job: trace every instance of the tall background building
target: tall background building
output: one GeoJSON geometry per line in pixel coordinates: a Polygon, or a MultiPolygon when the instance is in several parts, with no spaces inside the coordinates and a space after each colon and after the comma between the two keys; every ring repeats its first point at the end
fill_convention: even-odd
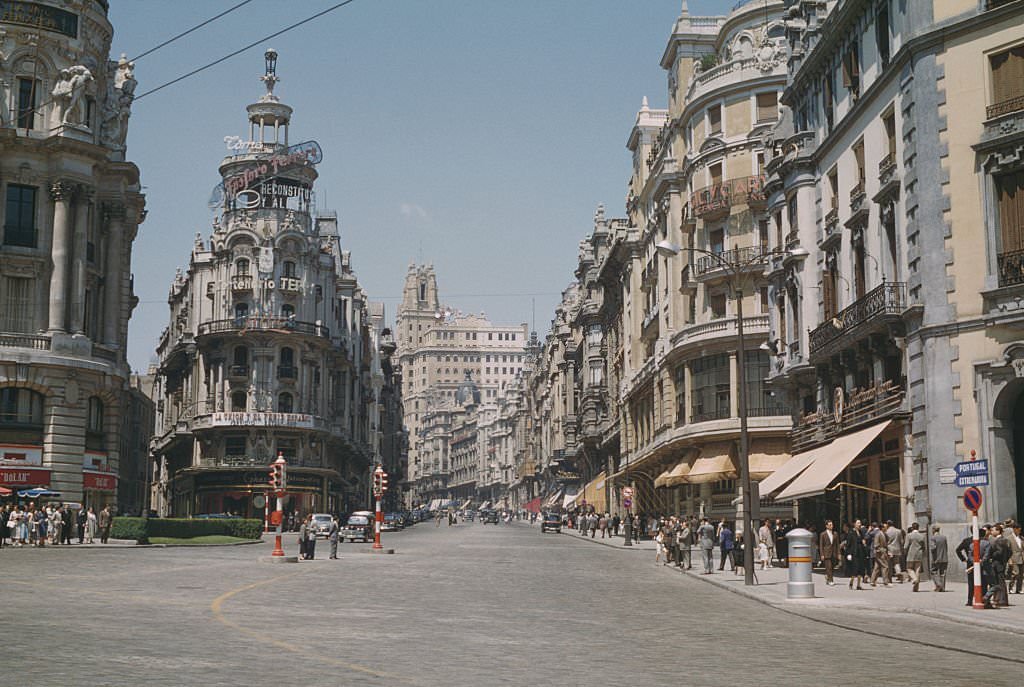
{"type": "Polygon", "coordinates": [[[117,501],[119,462],[123,451],[129,370],[125,355],[128,320],[135,305],[131,268],[132,245],[146,210],[137,167],[125,158],[125,139],[136,82],[130,61],[108,59],[113,31],[104,0],[87,0],[80,2],[22,2],[6,9],[0,17],[0,170],[4,198],[0,250],[0,486],[7,488],[50,487],[66,500],[96,507],[117,501]]]}

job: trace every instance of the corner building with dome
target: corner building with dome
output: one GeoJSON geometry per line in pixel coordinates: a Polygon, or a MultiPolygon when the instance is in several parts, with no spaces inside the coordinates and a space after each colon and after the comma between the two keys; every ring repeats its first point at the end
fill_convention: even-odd
{"type": "Polygon", "coordinates": [[[380,345],[388,330],[371,325],[370,307],[352,269],[349,252],[343,252],[335,213],[316,213],[314,189],[321,152],[317,142],[290,140],[292,109],[275,95],[277,54],[266,51],[265,95],[248,106],[249,141],[236,142],[218,169],[222,179],[209,202],[218,216],[208,240],[197,233],[188,268],[176,275],[169,292],[170,320],[158,343],[159,368],[155,382],[156,430],[150,449],[155,461],[152,500],[157,513],[179,517],[224,513],[263,518],[269,464],[280,454],[288,461],[286,511],[339,513],[365,507],[369,472],[379,458],[374,403],[389,347],[380,345]]]}

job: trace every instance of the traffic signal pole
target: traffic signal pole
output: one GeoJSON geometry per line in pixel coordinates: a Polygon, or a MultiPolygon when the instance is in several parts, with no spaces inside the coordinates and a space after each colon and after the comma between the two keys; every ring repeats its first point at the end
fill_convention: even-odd
{"type": "Polygon", "coordinates": [[[286,492],[286,461],[280,451],[277,460],[271,465],[270,478],[270,485],[276,496],[276,509],[272,517],[272,521],[276,521],[275,547],[271,555],[273,557],[284,557],[285,555],[282,544],[283,522],[283,498],[286,492]]]}
{"type": "Polygon", "coordinates": [[[381,533],[383,521],[383,515],[381,507],[381,495],[379,491],[375,493],[375,531],[373,549],[383,549],[381,542],[381,533]]]}

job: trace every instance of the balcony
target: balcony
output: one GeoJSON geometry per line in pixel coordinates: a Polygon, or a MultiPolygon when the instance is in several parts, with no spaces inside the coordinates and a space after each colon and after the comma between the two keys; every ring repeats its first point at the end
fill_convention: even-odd
{"type": "Polygon", "coordinates": [[[282,333],[290,333],[316,336],[324,338],[330,338],[329,328],[316,323],[296,321],[290,318],[267,316],[248,316],[204,322],[199,325],[198,336],[233,333],[242,333],[246,331],[276,331],[282,333]]]}
{"type": "Polygon", "coordinates": [[[652,333],[656,335],[659,328],[659,310],[658,303],[654,302],[647,310],[643,319],[641,329],[642,333],[642,337],[646,338],[652,333]]]}
{"type": "Polygon", "coordinates": [[[253,277],[250,275],[235,275],[231,277],[231,290],[234,292],[251,292],[253,289],[253,277]]]}
{"type": "Polygon", "coordinates": [[[46,336],[27,334],[2,334],[0,337],[0,347],[11,347],[26,348],[43,351],[48,351],[51,347],[50,337],[46,336]]]}
{"type": "Polygon", "coordinates": [[[1018,96],[986,107],[986,119],[994,119],[1012,113],[1024,110],[1024,96],[1018,96]]]}
{"type": "Polygon", "coordinates": [[[819,245],[822,250],[826,250],[841,241],[841,229],[838,218],[838,208],[833,207],[825,214],[822,236],[819,245]]]}
{"type": "Polygon", "coordinates": [[[305,429],[325,431],[329,429],[324,419],[310,414],[296,413],[258,412],[239,411],[231,412],[210,412],[210,408],[204,405],[200,410],[207,410],[202,414],[196,414],[193,418],[191,424],[192,429],[200,430],[224,427],[259,427],[293,429],[305,429]]]}
{"type": "Polygon", "coordinates": [[[864,180],[860,180],[850,191],[849,197],[850,217],[846,222],[847,227],[859,225],[866,222],[869,211],[867,200],[864,180]]]}
{"type": "Polygon", "coordinates": [[[837,436],[852,429],[879,421],[903,411],[904,389],[893,382],[887,381],[879,385],[865,389],[855,389],[850,392],[844,406],[838,411],[824,411],[803,416],[798,420],[791,433],[791,451],[795,454],[832,440],[837,436]]]}
{"type": "Polygon", "coordinates": [[[900,182],[897,171],[896,157],[894,151],[885,156],[879,163],[878,170],[879,190],[874,196],[874,201],[881,203],[887,200],[896,198],[899,194],[900,182]]]}
{"type": "Polygon", "coordinates": [[[694,273],[699,277],[720,270],[724,271],[735,268],[739,270],[752,269],[759,272],[763,270],[767,259],[765,255],[766,247],[760,246],[749,246],[734,249],[713,251],[716,257],[703,255],[697,259],[694,268],[694,273]]]}
{"type": "Polygon", "coordinates": [[[1019,250],[997,254],[998,283],[1000,287],[1011,286],[1024,283],[1024,250],[1019,250]]]}
{"type": "Polygon", "coordinates": [[[700,189],[691,194],[689,203],[693,216],[705,219],[711,219],[727,215],[731,207],[736,204],[745,204],[750,207],[763,206],[766,201],[764,190],[765,176],[757,175],[722,181],[700,189]]]}
{"type": "MultiPolygon", "coordinates": [[[[695,346],[712,340],[737,336],[737,317],[727,317],[689,326],[681,330],[672,337],[672,348],[695,346]]],[[[757,340],[751,337],[766,335],[769,330],[768,315],[763,315],[744,317],[744,336],[750,341],[757,340]]]]}
{"type": "Polygon", "coordinates": [[[880,326],[899,319],[906,306],[906,284],[902,282],[885,282],[874,289],[839,313],[829,321],[823,323],[809,333],[809,350],[812,357],[828,353],[834,342],[841,338],[844,345],[850,345],[858,337],[858,330],[867,333],[880,326]]]}

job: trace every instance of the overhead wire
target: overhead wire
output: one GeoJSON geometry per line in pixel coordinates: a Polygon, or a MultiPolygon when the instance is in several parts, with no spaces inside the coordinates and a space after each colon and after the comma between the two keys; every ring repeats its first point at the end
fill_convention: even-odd
{"type": "Polygon", "coordinates": [[[243,1],[214,16],[176,35],[134,57],[129,61],[136,61],[146,56],[151,54],[177,40],[205,26],[253,1],[251,0],[241,0],[243,1]]]}
{"type": "Polygon", "coordinates": [[[266,41],[281,35],[331,12],[350,4],[356,0],[344,0],[336,4],[280,30],[263,37],[189,72],[145,92],[135,97],[135,101],[175,84],[221,63],[266,41]]]}

